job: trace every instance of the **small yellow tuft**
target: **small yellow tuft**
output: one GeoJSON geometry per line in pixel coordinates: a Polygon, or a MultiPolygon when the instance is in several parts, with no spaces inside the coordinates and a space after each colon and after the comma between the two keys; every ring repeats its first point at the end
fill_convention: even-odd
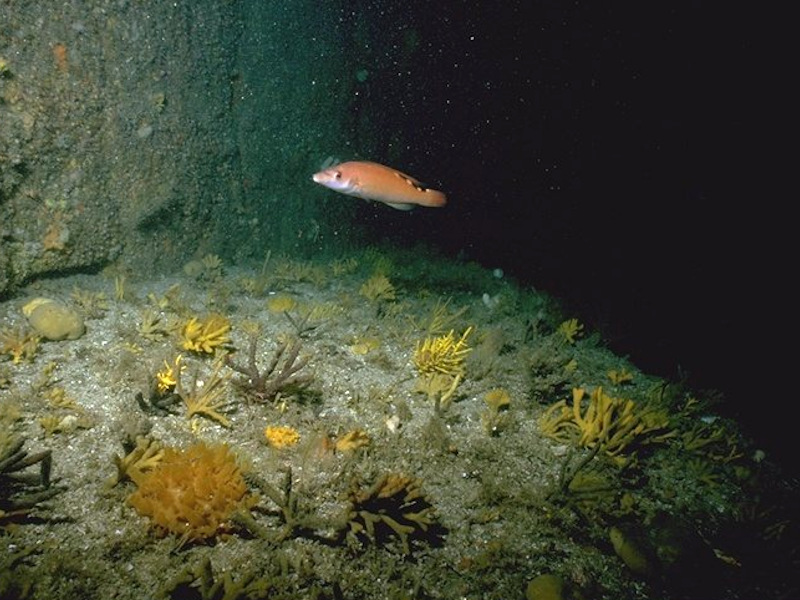
{"type": "Polygon", "coordinates": [[[395,288],[390,281],[385,275],[378,273],[369,278],[360,288],[359,293],[368,300],[372,302],[382,302],[395,300],[396,296],[396,292],[395,288]]]}
{"type": "Polygon", "coordinates": [[[487,407],[481,414],[481,422],[484,429],[491,436],[498,436],[508,423],[509,419],[508,410],[510,406],[511,400],[509,392],[504,388],[496,388],[487,392],[484,398],[487,407]]]}
{"type": "Polygon", "coordinates": [[[359,265],[357,258],[335,259],[330,265],[332,273],[335,277],[341,277],[352,273],[356,271],[359,265]]]}
{"type": "Polygon", "coordinates": [[[156,387],[158,392],[163,395],[174,390],[178,382],[179,374],[183,370],[182,361],[182,355],[178,354],[171,365],[165,359],[164,364],[164,368],[156,373],[156,387]]]}
{"type": "Polygon", "coordinates": [[[0,329],[0,355],[7,354],[11,359],[13,364],[18,364],[32,361],[39,347],[40,337],[31,330],[25,327],[0,329]]]}
{"type": "Polygon", "coordinates": [[[228,334],[231,328],[230,321],[221,314],[212,314],[202,320],[193,317],[183,325],[181,332],[181,346],[185,350],[201,353],[213,354],[217,348],[221,347],[230,342],[228,334]]]}
{"type": "Polygon", "coordinates": [[[344,434],[335,440],[335,451],[342,452],[352,451],[359,448],[369,446],[371,442],[371,439],[367,433],[359,429],[355,429],[344,434]]]}
{"type": "Polygon", "coordinates": [[[277,313],[282,313],[287,312],[295,308],[297,304],[296,300],[291,296],[284,294],[279,294],[268,299],[267,303],[267,307],[270,312],[277,313]]]}
{"type": "Polygon", "coordinates": [[[281,449],[293,446],[300,440],[300,434],[296,429],[286,426],[266,426],[264,433],[267,443],[274,448],[281,449]]]}
{"type": "Polygon", "coordinates": [[[350,345],[350,349],[353,354],[363,356],[379,348],[380,346],[380,339],[376,337],[361,337],[354,340],[354,343],[350,345]]]}
{"type": "Polygon", "coordinates": [[[582,334],[584,327],[577,319],[573,318],[564,321],[558,326],[558,331],[563,337],[566,342],[570,344],[574,344],[577,338],[582,334]]]}
{"type": "Polygon", "coordinates": [[[467,343],[467,339],[474,327],[469,326],[457,341],[452,330],[446,335],[426,339],[417,343],[414,353],[413,360],[415,367],[421,375],[430,375],[436,373],[441,373],[453,376],[464,375],[464,360],[467,354],[472,350],[467,343]]]}
{"type": "Polygon", "coordinates": [[[633,374],[623,368],[619,370],[610,370],[606,373],[609,379],[614,385],[620,385],[633,382],[633,374]]]}
{"type": "Polygon", "coordinates": [[[503,388],[496,388],[487,392],[484,398],[484,401],[493,412],[499,412],[506,409],[510,406],[510,396],[507,390],[503,388]]]}

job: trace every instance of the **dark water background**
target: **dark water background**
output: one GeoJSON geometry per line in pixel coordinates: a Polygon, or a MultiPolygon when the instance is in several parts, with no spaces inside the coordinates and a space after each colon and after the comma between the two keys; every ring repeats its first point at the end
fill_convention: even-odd
{"type": "Polygon", "coordinates": [[[724,412],[738,418],[759,444],[792,457],[794,382],[794,217],[790,214],[795,195],[791,101],[781,90],[794,82],[793,54],[779,49],[795,36],[782,31],[783,14],[702,1],[657,4],[636,2],[482,1],[261,2],[255,0],[226,3],[1,3],[0,17],[0,147],[0,218],[0,296],[37,277],[75,269],[98,269],[122,257],[136,268],[167,270],[212,251],[231,263],[248,258],[260,264],[269,250],[302,259],[325,255],[327,242],[393,240],[403,247],[424,242],[452,256],[499,268],[524,285],[547,291],[644,371],[725,393],[724,412]],[[327,157],[373,160],[395,166],[449,193],[448,208],[402,212],[341,198],[316,186],[309,177],[327,157]],[[39,252],[48,224],[63,219],[70,252],[39,252]],[[787,174],[791,183],[775,191],[775,182],[787,174]],[[66,52],[63,65],[54,57],[56,47],[66,52]]]}
{"type": "MultiPolygon", "coordinates": [[[[766,52],[759,21],[743,11],[702,2],[670,4],[535,3],[419,2],[385,7],[373,15],[383,32],[405,31],[406,52],[364,89],[363,106],[382,105],[384,131],[401,131],[419,158],[403,167],[450,194],[447,211],[417,211],[413,216],[376,213],[376,231],[408,243],[421,238],[435,241],[453,254],[499,267],[522,283],[551,292],[602,334],[616,352],[628,356],[643,370],[673,379],[687,377],[691,386],[721,390],[726,400],[719,410],[738,419],[762,446],[789,460],[793,427],[779,416],[791,404],[790,353],[780,349],[791,313],[785,312],[788,271],[779,221],[768,208],[760,156],[772,132],[770,81],[773,57],[766,52]]],[[[388,135],[383,155],[392,155],[392,138],[388,135]]]]}

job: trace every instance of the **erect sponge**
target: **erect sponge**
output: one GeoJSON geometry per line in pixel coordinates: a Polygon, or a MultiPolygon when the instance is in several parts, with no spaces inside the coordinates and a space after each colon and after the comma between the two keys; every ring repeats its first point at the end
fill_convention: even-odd
{"type": "Polygon", "coordinates": [[[149,517],[160,531],[174,533],[193,541],[209,538],[225,531],[231,516],[238,508],[251,506],[255,499],[247,494],[247,488],[241,471],[227,445],[209,445],[198,443],[184,450],[167,448],[159,465],[151,470],[131,476],[139,488],[127,500],[141,515],[149,517]]]}

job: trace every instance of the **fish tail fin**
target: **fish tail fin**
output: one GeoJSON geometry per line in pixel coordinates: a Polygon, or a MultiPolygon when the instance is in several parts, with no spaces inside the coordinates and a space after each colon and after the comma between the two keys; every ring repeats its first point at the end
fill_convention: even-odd
{"type": "Polygon", "coordinates": [[[446,205],[447,201],[446,195],[442,192],[434,189],[426,188],[419,202],[420,205],[428,207],[441,207],[446,205]]]}

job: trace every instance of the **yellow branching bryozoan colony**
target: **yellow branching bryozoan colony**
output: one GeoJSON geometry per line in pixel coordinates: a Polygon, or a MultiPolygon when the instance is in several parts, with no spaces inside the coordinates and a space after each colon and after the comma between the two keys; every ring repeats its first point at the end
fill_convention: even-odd
{"type": "Polygon", "coordinates": [[[186,322],[181,331],[181,347],[185,350],[201,353],[213,354],[217,348],[221,347],[230,342],[229,333],[231,328],[230,321],[221,314],[212,314],[204,319],[193,317],[186,322]]]}
{"type": "Polygon", "coordinates": [[[453,397],[457,388],[464,376],[464,360],[471,350],[466,340],[473,329],[470,325],[457,340],[453,330],[445,335],[427,338],[417,343],[413,357],[413,362],[420,376],[415,387],[416,391],[424,393],[434,401],[436,411],[447,408],[453,397]]]}
{"type": "Polygon", "coordinates": [[[381,302],[395,300],[396,296],[396,292],[395,288],[390,281],[385,275],[379,273],[374,275],[361,286],[359,292],[365,298],[373,302],[381,302]]]}
{"type": "Polygon", "coordinates": [[[171,364],[164,360],[164,368],[157,372],[155,376],[156,382],[156,389],[159,394],[165,394],[174,390],[180,379],[180,374],[183,370],[182,359],[182,355],[178,354],[171,364]]]}
{"type": "Polygon", "coordinates": [[[414,353],[413,360],[415,367],[422,376],[436,373],[440,373],[455,376],[464,374],[464,361],[467,355],[472,350],[467,343],[467,339],[474,328],[470,326],[465,331],[457,341],[452,330],[446,335],[428,338],[417,343],[414,353]]]}
{"type": "Polygon", "coordinates": [[[554,403],[541,417],[539,423],[542,430],[547,436],[562,442],[570,441],[581,447],[592,448],[598,447],[619,464],[625,464],[637,444],[659,442],[675,435],[675,431],[669,427],[669,420],[664,412],[643,407],[632,400],[612,397],[604,393],[601,387],[596,387],[589,396],[588,402],[584,403],[585,390],[581,388],[573,388],[572,403],[571,407],[565,400],[554,403]]]}

